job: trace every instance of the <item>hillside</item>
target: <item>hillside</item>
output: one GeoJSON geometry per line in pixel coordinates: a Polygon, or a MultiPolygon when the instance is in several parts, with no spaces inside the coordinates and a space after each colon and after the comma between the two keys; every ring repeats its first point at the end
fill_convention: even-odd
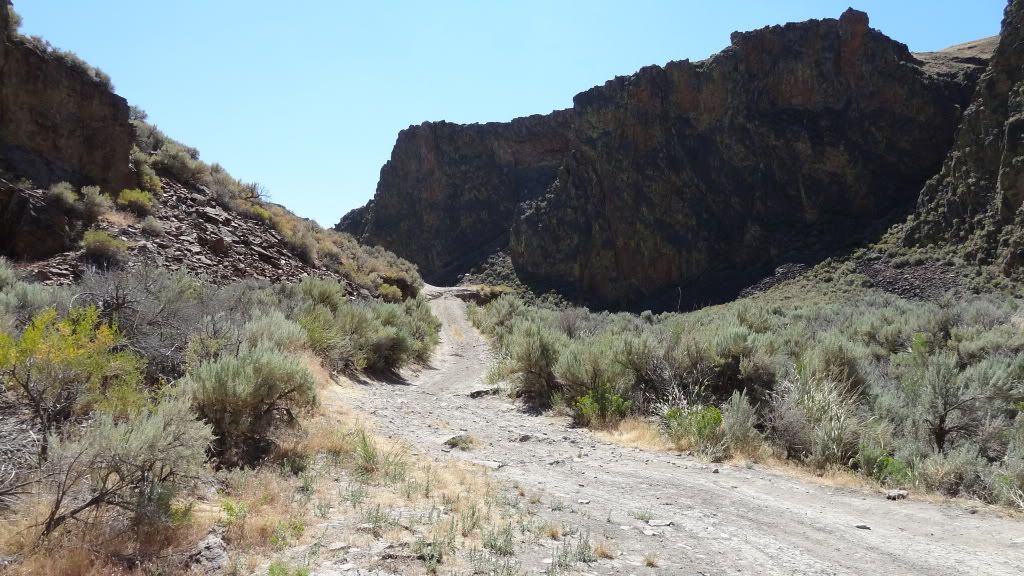
{"type": "Polygon", "coordinates": [[[572,109],[498,124],[460,126],[430,122],[401,132],[371,204],[344,217],[337,228],[411,259],[431,282],[450,283],[496,252],[506,251],[518,277],[537,290],[553,289],[599,306],[664,307],[726,300],[780,264],[790,262],[813,263],[848,248],[906,214],[926,180],[938,171],[995,40],[991,39],[937,54],[913,55],[906,47],[869,27],[867,15],[850,9],[838,19],[803,22],[732,35],[732,46],[705,61],[651,66],[575,96],[572,109]]]}
{"type": "Polygon", "coordinates": [[[146,121],[146,115],[112,92],[111,79],[73,54],[53,48],[45,40],[18,34],[8,10],[0,10],[0,68],[4,74],[0,92],[0,255],[16,260],[25,276],[50,284],[68,283],[80,277],[89,267],[156,265],[174,270],[186,269],[220,283],[249,278],[293,281],[312,274],[342,280],[350,293],[399,299],[414,296],[422,283],[414,266],[383,249],[364,247],[347,235],[321,229],[315,222],[297,217],[281,205],[269,203],[259,184],[239,182],[218,165],[201,162],[198,151],[171,139],[146,121]],[[81,241],[90,232],[105,245],[93,251],[81,241]]]}

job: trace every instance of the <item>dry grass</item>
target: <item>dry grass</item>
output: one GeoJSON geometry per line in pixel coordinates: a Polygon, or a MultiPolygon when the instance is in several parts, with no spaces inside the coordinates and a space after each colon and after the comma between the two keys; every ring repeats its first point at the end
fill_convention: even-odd
{"type": "Polygon", "coordinates": [[[121,558],[142,558],[151,566],[165,573],[173,573],[198,541],[206,533],[213,521],[211,516],[198,513],[188,501],[180,500],[174,503],[177,509],[191,511],[181,514],[179,522],[148,525],[138,529],[125,527],[129,519],[109,508],[98,510],[81,523],[76,523],[44,540],[39,539],[41,527],[48,511],[48,494],[40,490],[25,497],[19,506],[17,516],[0,517],[0,555],[19,556],[24,560],[0,573],[18,576],[47,576],[51,575],[88,576],[132,574],[140,573],[116,559],[121,558]]]}
{"type": "Polygon", "coordinates": [[[122,227],[132,226],[138,224],[140,218],[129,212],[118,210],[113,210],[108,212],[103,213],[99,218],[100,221],[109,224],[113,226],[122,227]]]}
{"type": "Polygon", "coordinates": [[[648,567],[654,568],[659,566],[657,557],[651,554],[649,554],[644,556],[644,565],[648,567]]]}
{"type": "MultiPolygon", "coordinates": [[[[249,512],[230,524],[226,537],[233,548],[248,552],[250,565],[265,564],[274,553],[281,554],[280,534],[299,524],[306,528],[284,545],[300,545],[322,531],[315,507],[329,509],[331,520],[352,526],[375,524],[374,529],[331,535],[334,540],[344,540],[357,547],[368,547],[379,537],[391,542],[413,546],[419,533],[435,540],[449,542],[453,550],[479,549],[485,531],[508,522],[511,511],[486,470],[455,460],[440,462],[425,456],[414,455],[406,444],[375,435],[368,419],[352,410],[366,389],[346,381],[337,382],[311,357],[305,360],[318,381],[319,406],[314,414],[279,439],[279,445],[272,459],[274,466],[254,472],[237,473],[224,494],[229,509],[236,510],[239,503],[249,512]],[[295,478],[283,474],[282,469],[300,470],[295,478]],[[303,482],[307,489],[306,497],[301,497],[303,482]]],[[[445,565],[459,565],[458,553],[446,552],[445,565]]]]}
{"type": "Polygon", "coordinates": [[[615,557],[615,553],[614,551],[607,542],[600,542],[594,547],[594,552],[597,557],[601,559],[611,559],[615,557]]]}
{"type": "Polygon", "coordinates": [[[562,530],[560,525],[551,523],[549,523],[542,526],[542,534],[546,537],[553,540],[560,540],[562,536],[562,530]]]}
{"type": "Polygon", "coordinates": [[[665,436],[657,425],[649,421],[633,418],[627,418],[619,423],[616,427],[610,430],[596,432],[595,435],[602,440],[629,447],[634,447],[647,450],[657,451],[668,450],[672,448],[672,444],[665,436]]]}
{"type": "Polygon", "coordinates": [[[220,522],[226,525],[225,540],[233,548],[247,552],[262,551],[282,548],[302,539],[310,516],[308,508],[297,496],[298,479],[285,476],[278,472],[263,468],[256,470],[235,471],[225,475],[226,488],[224,497],[220,501],[220,522]]]}

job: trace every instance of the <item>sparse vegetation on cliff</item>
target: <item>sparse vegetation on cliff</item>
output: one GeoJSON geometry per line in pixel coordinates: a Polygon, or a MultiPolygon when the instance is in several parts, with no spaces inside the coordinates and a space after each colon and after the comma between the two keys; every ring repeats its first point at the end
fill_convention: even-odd
{"type": "Polygon", "coordinates": [[[199,151],[173,140],[147,121],[146,112],[134,107],[130,117],[136,133],[136,141],[132,159],[140,178],[139,185],[154,194],[159,194],[159,180],[157,172],[188,186],[205,190],[222,207],[244,216],[267,224],[283,237],[288,250],[307,265],[323,267],[338,274],[358,287],[391,301],[414,297],[424,284],[415,266],[382,248],[362,245],[348,234],[323,229],[313,221],[298,217],[280,205],[269,202],[264,189],[259,184],[242,182],[232,177],[221,165],[204,163],[199,157],[199,151]]]}

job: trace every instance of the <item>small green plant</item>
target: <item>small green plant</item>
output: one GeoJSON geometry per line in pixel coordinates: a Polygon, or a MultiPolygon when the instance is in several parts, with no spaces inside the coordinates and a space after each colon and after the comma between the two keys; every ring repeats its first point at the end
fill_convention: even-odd
{"type": "Polygon", "coordinates": [[[634,511],[631,515],[638,520],[642,522],[647,522],[653,519],[653,512],[647,508],[642,510],[634,511]]]}
{"type": "Polygon", "coordinates": [[[221,509],[225,516],[225,520],[228,525],[236,523],[245,519],[249,513],[249,507],[244,503],[238,502],[230,498],[225,498],[221,504],[221,509]]]}
{"type": "Polygon", "coordinates": [[[268,566],[268,576],[310,576],[311,573],[309,569],[305,567],[294,567],[289,563],[282,560],[276,560],[268,566]]]}
{"type": "Polygon", "coordinates": [[[429,574],[435,574],[443,561],[445,553],[445,548],[443,544],[433,541],[428,541],[420,538],[413,543],[412,550],[418,559],[422,560],[429,574]]]}
{"type": "Polygon", "coordinates": [[[515,546],[514,533],[512,524],[506,524],[499,527],[485,530],[482,536],[482,543],[485,548],[500,556],[513,556],[515,553],[515,546]]]}
{"type": "Polygon", "coordinates": [[[276,525],[274,528],[270,538],[270,543],[276,550],[283,550],[302,537],[305,532],[305,525],[300,519],[290,519],[276,525]]]}
{"type": "Polygon", "coordinates": [[[369,526],[371,530],[374,534],[379,536],[386,528],[395,524],[395,520],[385,508],[378,504],[366,510],[363,516],[363,523],[369,526]]]}
{"type": "Polygon", "coordinates": [[[445,441],[445,445],[450,448],[465,451],[471,450],[475,444],[475,440],[470,434],[461,434],[454,436],[445,441]]]}
{"type": "Polygon", "coordinates": [[[121,191],[117,198],[116,203],[118,207],[131,212],[139,216],[144,216],[148,215],[152,212],[154,205],[154,200],[152,194],[143,190],[137,189],[126,189],[121,191]]]}

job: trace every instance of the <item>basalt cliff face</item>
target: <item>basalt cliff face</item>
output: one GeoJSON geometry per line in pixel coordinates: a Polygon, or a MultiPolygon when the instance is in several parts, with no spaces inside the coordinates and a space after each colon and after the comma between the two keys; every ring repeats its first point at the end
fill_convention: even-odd
{"type": "Polygon", "coordinates": [[[461,125],[444,122],[426,123],[403,130],[399,135],[390,160],[382,169],[377,194],[370,204],[347,215],[337,228],[404,254],[436,282],[446,283],[491,252],[508,245],[511,223],[521,202],[537,197],[551,184],[571,144],[571,113],[563,111],[548,115],[520,118],[508,123],[461,125]]]}
{"type": "Polygon", "coordinates": [[[126,101],[80,70],[22,40],[11,28],[6,0],[0,0],[0,141],[0,167],[44,185],[63,180],[76,185],[99,185],[115,193],[135,183],[129,163],[133,135],[126,101]]]}
{"type": "Polygon", "coordinates": [[[914,55],[903,45],[870,28],[866,14],[850,9],[838,19],[817,20],[734,34],[730,47],[705,61],[652,66],[577,95],[570,110],[498,124],[460,126],[433,122],[403,131],[380,180],[374,201],[343,219],[339,228],[392,250],[418,264],[428,281],[450,282],[483,254],[506,248],[518,275],[535,288],[553,288],[602,306],[625,307],[655,302],[698,303],[723,298],[780,262],[818,258],[849,243],[869,225],[911,206],[925,181],[940,169],[962,113],[986,64],[991,42],[941,53],[914,55]]]}
{"type": "Polygon", "coordinates": [[[1024,0],[1013,0],[1006,9],[1000,39],[988,69],[979,81],[973,98],[962,119],[955,142],[938,175],[929,181],[920,195],[917,210],[905,227],[903,240],[909,245],[949,244],[957,247],[969,261],[981,264],[997,264],[1008,275],[1020,277],[1024,271],[1024,0]]]}

